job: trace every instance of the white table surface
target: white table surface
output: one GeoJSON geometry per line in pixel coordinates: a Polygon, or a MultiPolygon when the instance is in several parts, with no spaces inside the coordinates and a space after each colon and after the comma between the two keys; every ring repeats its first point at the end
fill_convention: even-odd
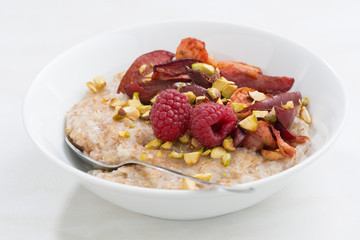
{"type": "Polygon", "coordinates": [[[0,147],[1,151],[0,172],[0,239],[278,239],[360,239],[360,159],[354,152],[360,148],[359,127],[360,111],[358,105],[360,93],[360,1],[318,1],[314,0],[290,1],[187,1],[120,1],[112,0],[102,1],[70,0],[56,1],[36,0],[32,1],[0,0],[0,147]],[[338,140],[322,158],[299,174],[283,189],[264,201],[250,208],[228,215],[201,221],[169,221],[141,215],[115,206],[101,199],[83,187],[39,153],[25,131],[22,120],[22,103],[27,87],[45,65],[63,51],[95,35],[127,25],[177,19],[219,20],[267,30],[298,43],[319,55],[333,68],[345,83],[349,95],[350,109],[346,126],[338,140]]]}

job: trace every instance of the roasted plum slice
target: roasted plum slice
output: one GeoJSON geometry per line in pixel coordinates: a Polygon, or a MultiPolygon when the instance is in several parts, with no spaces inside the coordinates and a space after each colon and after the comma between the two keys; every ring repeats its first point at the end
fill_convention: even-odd
{"type": "Polygon", "coordinates": [[[269,76],[262,74],[261,69],[257,67],[251,66],[243,63],[237,62],[218,62],[218,67],[222,76],[226,78],[227,80],[232,81],[239,87],[247,87],[255,89],[261,92],[274,95],[286,92],[291,88],[294,82],[294,78],[285,77],[269,76]]]}
{"type": "Polygon", "coordinates": [[[294,105],[295,106],[300,105],[299,100],[303,99],[302,98],[300,92],[288,92],[286,93],[282,93],[258,102],[256,102],[252,105],[245,109],[245,111],[252,110],[266,110],[268,111],[272,109],[272,107],[276,106],[280,107],[284,104],[285,104],[289,101],[293,101],[294,105]]]}
{"type": "Polygon", "coordinates": [[[130,96],[128,92],[126,92],[125,87],[126,86],[132,85],[133,83],[140,82],[145,78],[147,74],[151,73],[154,70],[150,67],[152,66],[163,63],[168,62],[174,58],[174,54],[168,51],[162,50],[157,50],[142,55],[135,60],[125,74],[121,81],[117,90],[117,93],[121,92],[124,93],[128,94],[130,96]],[[146,68],[142,71],[138,70],[144,65],[146,65],[146,68]]]}
{"type": "Polygon", "coordinates": [[[276,118],[279,123],[286,128],[289,128],[292,124],[295,118],[296,114],[296,110],[295,108],[289,109],[285,109],[281,107],[275,106],[274,107],[276,115],[276,118]]]}
{"type": "Polygon", "coordinates": [[[194,69],[189,68],[188,67],[187,72],[190,78],[195,84],[205,88],[209,88],[212,86],[212,82],[210,82],[210,77],[204,73],[198,70],[194,70],[194,69]]]}
{"type": "Polygon", "coordinates": [[[199,60],[191,58],[183,58],[185,59],[181,59],[175,60],[160,64],[154,66],[153,70],[153,74],[151,80],[153,81],[157,81],[162,80],[160,81],[172,80],[185,81],[189,81],[191,80],[189,75],[188,74],[188,68],[190,68],[193,63],[201,62],[199,60]]]}

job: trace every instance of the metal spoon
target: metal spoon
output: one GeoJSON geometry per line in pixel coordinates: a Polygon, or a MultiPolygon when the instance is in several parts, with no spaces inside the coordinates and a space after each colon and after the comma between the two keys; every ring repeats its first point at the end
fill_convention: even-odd
{"type": "Polygon", "coordinates": [[[126,165],[136,164],[152,168],[167,173],[183,178],[189,179],[193,181],[219,189],[232,192],[237,192],[246,193],[254,191],[253,187],[245,188],[240,185],[234,186],[228,186],[210,182],[199,179],[173,170],[158,166],[148,163],[140,161],[134,160],[128,160],[124,162],[117,164],[108,164],[97,161],[91,158],[85,154],[74,145],[68,137],[65,137],[65,141],[67,144],[80,159],[96,168],[106,170],[113,170],[126,165]]]}

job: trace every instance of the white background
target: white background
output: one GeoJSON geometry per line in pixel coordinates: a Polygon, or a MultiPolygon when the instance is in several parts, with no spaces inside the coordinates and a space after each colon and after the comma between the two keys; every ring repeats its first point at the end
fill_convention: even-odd
{"type": "MultiPolygon", "coordinates": [[[[360,160],[356,152],[360,149],[359,130],[360,111],[358,106],[360,89],[360,1],[317,1],[313,0],[291,1],[203,1],[199,0],[185,1],[134,1],[97,1],[75,0],[53,1],[40,0],[28,1],[0,1],[0,223],[0,239],[278,239],[360,239],[360,178],[359,174],[360,160]],[[84,188],[40,154],[26,133],[22,121],[22,101],[27,88],[40,70],[51,60],[70,47],[98,34],[124,26],[177,19],[211,20],[234,23],[266,30],[298,43],[319,55],[335,70],[346,86],[350,103],[348,119],[344,130],[330,150],[319,160],[294,178],[284,189],[262,202],[248,209],[221,217],[199,221],[171,221],[158,219],[130,212],[115,206],[101,199],[84,188]]],[[[161,37],[166,41],[166,33],[161,37]]]]}

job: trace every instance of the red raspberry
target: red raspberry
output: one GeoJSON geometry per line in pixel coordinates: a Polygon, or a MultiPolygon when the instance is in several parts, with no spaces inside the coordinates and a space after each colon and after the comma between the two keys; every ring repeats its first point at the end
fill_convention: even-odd
{"type": "Polygon", "coordinates": [[[230,133],[236,126],[237,121],[237,117],[230,108],[220,104],[216,103],[203,103],[195,107],[191,113],[189,121],[189,130],[192,136],[200,142],[202,146],[207,147],[212,147],[223,144],[222,142],[230,133]]]}
{"type": "Polygon", "coordinates": [[[189,99],[183,94],[173,89],[169,89],[162,91],[156,99],[151,109],[150,114],[150,120],[152,125],[153,131],[155,136],[163,141],[174,141],[184,135],[188,127],[188,123],[190,112],[192,108],[189,103],[189,99]]]}

